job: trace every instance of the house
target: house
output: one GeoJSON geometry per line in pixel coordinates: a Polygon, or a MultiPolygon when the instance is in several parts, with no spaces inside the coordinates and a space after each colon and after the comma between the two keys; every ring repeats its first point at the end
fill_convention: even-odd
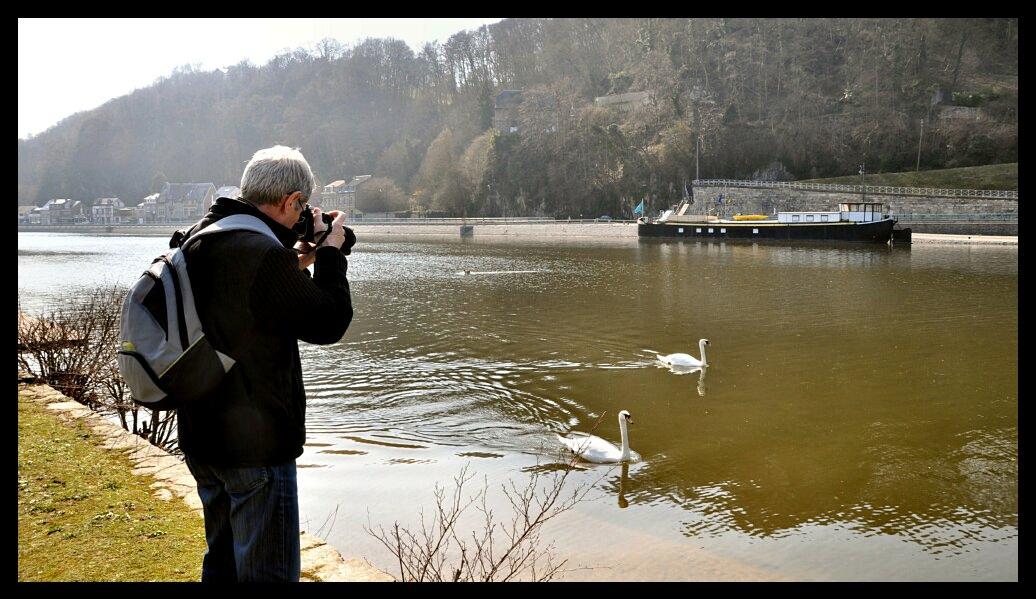
{"type": "Polygon", "coordinates": [[[95,201],[91,209],[91,221],[95,224],[103,224],[107,225],[116,224],[120,224],[121,220],[118,220],[117,212],[124,207],[124,203],[118,198],[100,198],[95,201]]]}
{"type": "Polygon", "coordinates": [[[30,218],[37,209],[36,205],[18,205],[18,224],[32,224],[30,218]]]}
{"type": "Polygon", "coordinates": [[[347,211],[345,190],[346,184],[344,180],[336,180],[322,187],[320,194],[320,208],[325,211],[336,210],[347,211]]]}
{"type": "Polygon", "coordinates": [[[336,180],[324,186],[320,194],[320,206],[323,211],[338,210],[345,212],[348,218],[352,218],[355,212],[355,196],[357,188],[369,179],[371,175],[354,176],[347,184],[344,180],[336,180]]]}
{"type": "Polygon", "coordinates": [[[521,103],[523,98],[521,90],[502,90],[495,98],[493,122],[493,127],[499,131],[505,133],[517,133],[519,128],[517,117],[517,108],[521,103]]]}
{"type": "Polygon", "coordinates": [[[216,186],[212,183],[194,183],[178,184],[166,183],[163,187],[156,202],[158,222],[177,222],[197,220],[206,213],[215,200],[216,186]]]}
{"type": "Polygon", "coordinates": [[[613,94],[594,98],[594,105],[600,107],[610,107],[615,108],[625,113],[633,112],[639,108],[650,104],[651,98],[651,93],[646,91],[632,92],[620,94],[613,94]]]}
{"type": "Polygon", "coordinates": [[[40,220],[40,224],[47,225],[69,224],[73,221],[71,208],[72,202],[70,199],[52,199],[39,208],[40,220]]]}
{"type": "Polygon", "coordinates": [[[140,222],[135,208],[131,207],[123,207],[116,210],[114,217],[117,223],[124,224],[139,224],[140,222]]]}
{"type": "Polygon", "coordinates": [[[72,202],[70,209],[71,222],[74,224],[89,224],[89,210],[87,206],[84,202],[77,200],[72,202]]]}
{"type": "Polygon", "coordinates": [[[215,194],[215,198],[225,197],[230,198],[240,198],[241,194],[241,189],[236,186],[223,186],[216,190],[215,194]]]}
{"type": "Polygon", "coordinates": [[[152,224],[158,222],[158,216],[157,201],[160,194],[154,193],[144,198],[135,208],[136,213],[136,217],[141,224],[152,224]]]}
{"type": "Polygon", "coordinates": [[[355,211],[355,200],[358,187],[371,178],[371,175],[360,175],[352,178],[348,184],[345,187],[344,193],[346,197],[343,210],[346,214],[348,218],[352,218],[355,211]]]}

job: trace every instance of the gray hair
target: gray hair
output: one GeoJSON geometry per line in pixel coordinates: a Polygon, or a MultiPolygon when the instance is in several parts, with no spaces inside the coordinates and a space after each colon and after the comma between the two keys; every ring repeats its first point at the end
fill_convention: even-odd
{"type": "Polygon", "coordinates": [[[278,145],[257,151],[246,165],[240,184],[242,198],[254,204],[274,204],[284,196],[298,191],[303,194],[303,201],[308,201],[314,187],[315,181],[311,168],[299,149],[278,145]]]}

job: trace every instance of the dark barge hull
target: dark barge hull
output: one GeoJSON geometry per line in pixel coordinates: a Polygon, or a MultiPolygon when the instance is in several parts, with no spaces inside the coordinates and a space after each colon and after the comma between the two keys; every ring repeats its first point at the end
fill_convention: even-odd
{"type": "MultiPolygon", "coordinates": [[[[893,235],[894,220],[887,219],[881,221],[862,223],[766,223],[758,221],[745,221],[734,223],[638,223],[638,237],[682,238],[755,241],[761,240],[784,241],[810,240],[819,241],[838,241],[868,243],[887,243],[893,235]]],[[[909,234],[905,241],[909,244],[909,234]]]]}

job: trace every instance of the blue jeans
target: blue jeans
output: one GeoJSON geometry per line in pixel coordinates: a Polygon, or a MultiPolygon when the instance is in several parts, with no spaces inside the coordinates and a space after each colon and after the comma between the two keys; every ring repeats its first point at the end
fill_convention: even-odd
{"type": "Polygon", "coordinates": [[[297,582],[300,578],[301,558],[296,466],[294,461],[278,466],[240,468],[217,467],[198,463],[185,456],[186,463],[197,482],[198,493],[203,505],[207,550],[203,558],[202,582],[271,581],[297,582]]]}

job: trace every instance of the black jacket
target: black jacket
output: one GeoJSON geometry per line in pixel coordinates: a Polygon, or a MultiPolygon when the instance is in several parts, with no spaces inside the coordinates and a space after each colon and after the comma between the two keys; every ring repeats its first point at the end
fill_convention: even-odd
{"type": "Polygon", "coordinates": [[[342,338],[353,315],[347,275],[347,258],[334,247],[318,248],[312,278],[307,270],[299,270],[297,254],[292,248],[298,237],[291,231],[244,201],[220,197],[207,214],[183,236],[173,235],[171,247],[196,230],[231,214],[246,213],[262,219],[280,239],[280,245],[265,235],[248,231],[236,231],[199,239],[184,252],[195,302],[202,327],[212,346],[237,361],[213,395],[178,410],[178,437],[181,450],[194,461],[225,467],[250,467],[282,464],[301,456],[305,439],[305,398],[297,340],[318,344],[333,344],[342,338]]]}

